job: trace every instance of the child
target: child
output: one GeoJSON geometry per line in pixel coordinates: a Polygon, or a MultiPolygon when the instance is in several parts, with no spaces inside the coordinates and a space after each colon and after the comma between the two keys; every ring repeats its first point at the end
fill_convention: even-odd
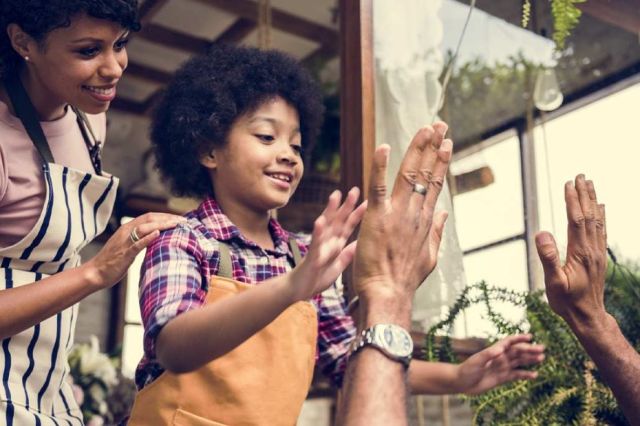
{"type": "MultiPolygon", "coordinates": [[[[330,286],[354,256],[355,245],[344,245],[365,211],[364,203],[357,208],[358,189],[351,190],[340,207],[340,193],[331,194],[327,207],[315,223],[311,243],[282,229],[269,212],[288,203],[303,173],[301,148],[316,136],[322,112],[321,96],[315,83],[295,60],[278,52],[245,48],[215,47],[206,55],[191,60],[178,71],[155,115],[151,136],[160,170],[178,194],[206,198],[199,208],[187,215],[188,222],[162,234],[148,249],[142,270],[140,301],[144,327],[144,356],[135,375],[139,389],[129,425],[200,424],[294,425],[310,385],[315,361],[339,386],[345,368],[349,344],[354,338],[355,328],[339,298],[319,293],[330,286]]],[[[439,364],[414,362],[419,380],[424,391],[457,391],[457,366],[450,366],[444,379],[439,364]],[[436,388],[444,380],[446,387],[436,388]]],[[[475,389],[486,371],[478,367],[465,376],[464,391],[475,389]]],[[[512,367],[503,367],[500,372],[510,372],[512,367]]]]}

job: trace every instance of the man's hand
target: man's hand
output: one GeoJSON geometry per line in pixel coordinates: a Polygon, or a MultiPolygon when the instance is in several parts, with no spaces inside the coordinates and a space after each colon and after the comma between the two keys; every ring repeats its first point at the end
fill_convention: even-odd
{"type": "Polygon", "coordinates": [[[470,395],[475,395],[485,392],[498,386],[516,380],[534,380],[537,376],[537,372],[521,369],[520,367],[541,363],[544,358],[544,346],[529,343],[532,335],[515,335],[503,339],[491,346],[475,354],[458,366],[456,385],[460,392],[470,395]]]}
{"type": "Polygon", "coordinates": [[[536,235],[536,244],[544,270],[546,291],[550,306],[558,314],[577,332],[581,329],[604,323],[608,316],[604,306],[604,286],[607,264],[606,250],[607,246],[605,211],[604,204],[598,204],[595,189],[592,181],[586,181],[583,174],[576,176],[575,185],[570,181],[565,184],[565,197],[568,221],[568,243],[565,265],[561,264],[557,247],[552,235],[547,232],[542,232],[536,235]]]}
{"type": "Polygon", "coordinates": [[[443,122],[422,128],[413,139],[403,160],[390,199],[387,194],[386,175],[389,147],[385,145],[378,147],[374,154],[368,205],[360,230],[354,268],[355,272],[354,283],[356,291],[361,299],[380,301],[396,300],[401,303],[410,303],[416,289],[436,265],[438,250],[447,214],[443,211],[434,216],[435,205],[444,182],[452,151],[452,141],[443,139],[448,127],[443,122]],[[420,193],[421,188],[426,188],[426,194],[420,193]]]}

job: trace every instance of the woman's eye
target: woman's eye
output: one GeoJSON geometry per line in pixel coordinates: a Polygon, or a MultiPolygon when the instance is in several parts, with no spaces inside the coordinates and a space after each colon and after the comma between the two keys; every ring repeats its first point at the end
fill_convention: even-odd
{"type": "Polygon", "coordinates": [[[304,152],[304,148],[300,145],[291,145],[291,148],[295,151],[297,155],[302,156],[304,152]]]}
{"type": "Polygon", "coordinates": [[[127,45],[129,41],[129,39],[122,39],[115,43],[114,47],[116,51],[120,51],[126,48],[127,45]]]}
{"type": "Polygon", "coordinates": [[[81,56],[88,58],[92,58],[96,56],[97,56],[100,51],[101,50],[97,47],[91,47],[87,48],[84,48],[77,51],[81,56]]]}
{"type": "Polygon", "coordinates": [[[254,136],[258,137],[257,138],[264,142],[271,142],[275,140],[275,139],[273,136],[264,134],[258,134],[254,136]]]}

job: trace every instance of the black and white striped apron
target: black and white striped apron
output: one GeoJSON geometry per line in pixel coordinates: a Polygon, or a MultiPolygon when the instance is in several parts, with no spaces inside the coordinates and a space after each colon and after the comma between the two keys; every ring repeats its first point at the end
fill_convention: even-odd
{"type": "MultiPolygon", "coordinates": [[[[117,178],[97,175],[51,163],[44,163],[43,167],[46,190],[44,206],[36,225],[22,240],[11,246],[0,249],[0,290],[26,285],[66,269],[76,267],[80,262],[79,251],[104,229],[112,212],[118,182],[117,178]]],[[[0,389],[0,425],[18,426],[83,425],[82,415],[74,399],[68,377],[69,370],[67,355],[73,343],[75,324],[78,312],[78,304],[20,333],[2,341],[0,351],[0,374],[2,378],[0,389]]]]}

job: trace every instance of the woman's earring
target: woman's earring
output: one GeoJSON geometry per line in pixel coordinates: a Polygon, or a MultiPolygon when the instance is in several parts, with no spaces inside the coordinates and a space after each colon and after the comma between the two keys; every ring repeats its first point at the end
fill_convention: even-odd
{"type": "Polygon", "coordinates": [[[27,54],[27,56],[24,56],[24,60],[27,62],[31,61],[30,60],[30,58],[27,54]]]}

